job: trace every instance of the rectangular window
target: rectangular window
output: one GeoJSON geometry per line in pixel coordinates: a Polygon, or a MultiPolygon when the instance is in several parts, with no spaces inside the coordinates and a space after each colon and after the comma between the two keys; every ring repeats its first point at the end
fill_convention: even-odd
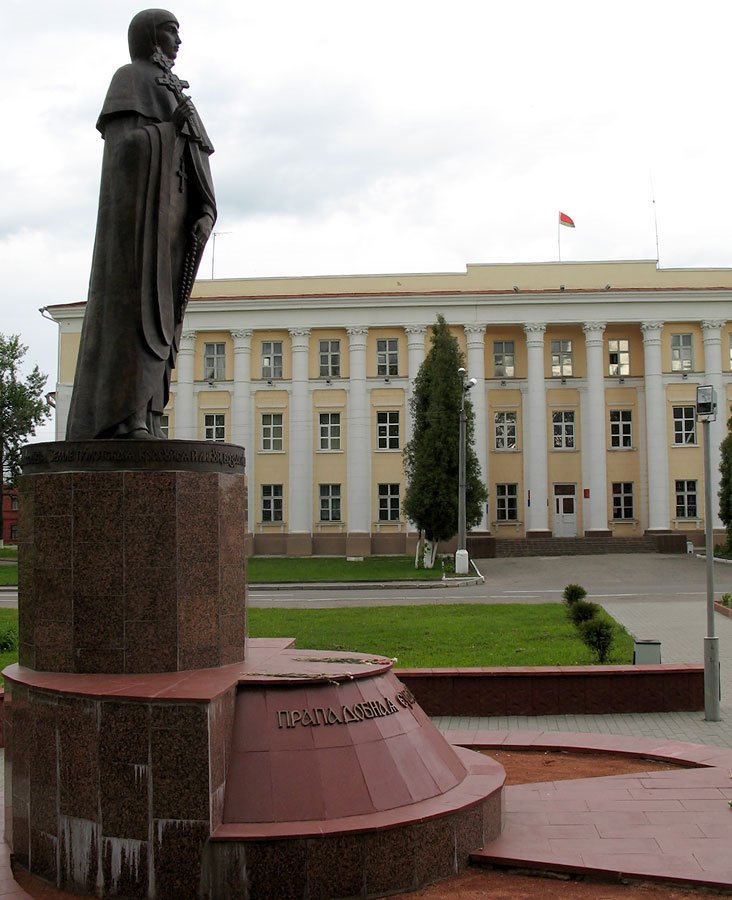
{"type": "Polygon", "coordinates": [[[400,485],[397,483],[393,484],[378,484],[378,519],[380,522],[385,521],[399,521],[400,513],[400,485]]]}
{"type": "Polygon", "coordinates": [[[496,484],[496,517],[497,521],[518,521],[518,484],[496,484]]]}
{"type": "Polygon", "coordinates": [[[325,522],[337,522],[341,520],[341,484],[322,484],[319,486],[320,504],[320,521],[325,522]]]}
{"type": "Polygon", "coordinates": [[[339,451],[341,448],[341,420],[340,413],[321,413],[319,416],[319,449],[329,451],[339,451]]]}
{"type": "Polygon", "coordinates": [[[283,376],[283,345],[282,341],[262,341],[262,378],[271,379],[281,379],[283,376]]]}
{"type": "Polygon", "coordinates": [[[613,520],[634,519],[633,483],[628,482],[612,483],[613,520]]]}
{"type": "Polygon", "coordinates": [[[11,542],[17,542],[18,536],[18,524],[14,523],[10,525],[10,532],[9,537],[11,542]]]}
{"type": "Polygon", "coordinates": [[[496,412],[494,418],[495,442],[495,449],[500,450],[515,450],[517,447],[517,416],[516,412],[510,411],[504,412],[496,412]]]}
{"type": "Polygon", "coordinates": [[[697,480],[675,480],[676,507],[676,518],[697,518],[697,480]]]}
{"type": "Polygon", "coordinates": [[[160,418],[160,428],[165,438],[169,437],[169,414],[162,414],[160,418]]]}
{"type": "Polygon", "coordinates": [[[400,446],[399,427],[399,411],[377,412],[377,448],[380,450],[398,450],[400,446]]]}
{"type": "Polygon", "coordinates": [[[204,343],[204,380],[212,381],[224,380],[226,376],[225,343],[204,343]]]}
{"type": "Polygon", "coordinates": [[[262,415],[262,451],[283,451],[283,414],[278,414],[266,413],[262,415]]]}
{"type": "Polygon", "coordinates": [[[515,376],[515,352],[514,341],[493,341],[493,351],[494,377],[502,378],[515,376]]]}
{"type": "Polygon", "coordinates": [[[377,374],[380,376],[397,376],[399,372],[398,361],[398,339],[377,339],[377,374]]]}
{"type": "Polygon", "coordinates": [[[279,484],[263,484],[261,487],[261,516],[262,522],[283,522],[283,485],[279,484]]]}
{"type": "Polygon", "coordinates": [[[19,508],[19,497],[15,494],[10,494],[10,511],[17,511],[19,508]]]}
{"type": "Polygon", "coordinates": [[[224,442],[226,438],[225,431],[225,414],[205,414],[204,419],[205,437],[205,441],[224,442]]]}
{"type": "Polygon", "coordinates": [[[567,377],[572,376],[572,340],[551,340],[551,364],[553,377],[567,377]]]}
{"type": "Polygon", "coordinates": [[[553,412],[552,416],[553,424],[553,445],[554,449],[575,449],[575,416],[574,411],[561,411],[553,412]]]}
{"type": "Polygon", "coordinates": [[[321,377],[340,377],[340,340],[319,340],[319,373],[321,377]]]}
{"type": "Polygon", "coordinates": [[[611,339],[608,341],[609,359],[609,367],[608,371],[610,376],[623,376],[630,375],[629,350],[629,339],[611,339]]]}
{"type": "Polygon", "coordinates": [[[671,334],[671,361],[672,371],[693,371],[692,347],[692,334],[689,333],[671,334]]]}
{"type": "Polygon", "coordinates": [[[696,445],[696,406],[674,406],[673,411],[674,439],[674,445],[696,445]]]}
{"type": "Polygon", "coordinates": [[[632,410],[610,410],[610,444],[612,448],[632,448],[632,410]]]}

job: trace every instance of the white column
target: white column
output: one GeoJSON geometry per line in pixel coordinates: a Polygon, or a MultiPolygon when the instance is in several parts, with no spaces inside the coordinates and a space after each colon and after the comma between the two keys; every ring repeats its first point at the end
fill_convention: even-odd
{"type": "MultiPolygon", "coordinates": [[[[255,480],[255,464],[256,454],[252,439],[251,378],[251,329],[236,329],[231,331],[234,347],[234,380],[231,410],[231,435],[232,443],[244,447],[246,456],[246,472],[250,489],[254,492],[255,480]]],[[[253,533],[257,510],[256,498],[252,492],[248,505],[249,531],[253,533]]]]}
{"type": "Polygon", "coordinates": [[[525,461],[526,483],[525,488],[530,494],[530,505],[526,509],[527,532],[548,532],[548,476],[547,413],[544,367],[544,336],[547,326],[542,323],[524,324],[526,336],[528,360],[527,390],[523,411],[523,424],[522,435],[525,461]]]}
{"type": "Polygon", "coordinates": [[[662,373],[661,348],[661,337],[663,322],[651,321],[641,323],[644,347],[644,371],[646,422],[646,436],[648,483],[649,530],[670,530],[669,500],[669,480],[666,402],[662,373]]]}
{"type": "MultiPolygon", "coordinates": [[[[717,320],[705,320],[701,322],[704,351],[704,366],[705,370],[704,383],[712,385],[716,391],[718,407],[716,421],[710,424],[710,452],[712,481],[713,515],[712,521],[713,527],[720,529],[724,527],[719,515],[718,495],[720,484],[720,445],[726,434],[729,415],[726,406],[725,390],[722,375],[722,360],[721,331],[725,321],[717,320]]],[[[700,441],[701,426],[697,426],[700,441]]]]}
{"type": "Polygon", "coordinates": [[[347,331],[349,338],[349,382],[347,440],[347,529],[349,533],[370,533],[371,505],[371,427],[366,378],[366,348],[368,327],[349,327],[347,331]]]}
{"type": "MultiPolygon", "coordinates": [[[[479,463],[484,483],[488,484],[487,427],[486,423],[487,413],[485,378],[485,349],[484,338],[486,330],[486,325],[465,325],[464,329],[466,337],[467,353],[467,368],[468,378],[476,378],[476,383],[469,393],[469,398],[474,408],[474,447],[479,463]]],[[[481,518],[477,528],[481,530],[488,530],[485,504],[483,504],[481,518]]]]}
{"type": "Polygon", "coordinates": [[[198,435],[193,388],[194,376],[194,354],[196,338],[196,331],[183,331],[181,335],[176,363],[177,378],[175,396],[175,438],[182,440],[196,440],[198,435]]]}
{"type": "Polygon", "coordinates": [[[406,415],[405,442],[411,441],[413,433],[413,422],[411,412],[411,401],[414,391],[414,383],[425,356],[425,337],[428,326],[422,325],[404,327],[407,340],[408,362],[408,387],[406,397],[406,415]]]}
{"type": "Polygon", "coordinates": [[[313,432],[312,407],[309,389],[309,329],[294,328],[289,330],[292,344],[292,384],[289,408],[289,442],[288,446],[289,462],[289,507],[288,516],[290,533],[311,533],[313,516],[312,486],[313,466],[312,436],[313,432]]]}
{"type": "Polygon", "coordinates": [[[588,481],[590,492],[589,515],[585,522],[585,532],[608,532],[606,437],[606,417],[604,387],[604,348],[603,335],[606,327],[605,323],[590,322],[583,325],[585,339],[587,366],[587,393],[582,395],[585,400],[582,413],[583,431],[587,438],[582,449],[583,458],[588,464],[588,481]]]}

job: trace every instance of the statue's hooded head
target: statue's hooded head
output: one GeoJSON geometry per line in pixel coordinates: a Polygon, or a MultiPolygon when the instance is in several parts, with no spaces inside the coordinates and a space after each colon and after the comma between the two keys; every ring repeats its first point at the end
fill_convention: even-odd
{"type": "Polygon", "coordinates": [[[172,21],[178,27],[178,19],[170,12],[163,9],[147,9],[136,14],[131,21],[128,30],[128,42],[131,59],[150,59],[158,43],[156,28],[172,21]]]}

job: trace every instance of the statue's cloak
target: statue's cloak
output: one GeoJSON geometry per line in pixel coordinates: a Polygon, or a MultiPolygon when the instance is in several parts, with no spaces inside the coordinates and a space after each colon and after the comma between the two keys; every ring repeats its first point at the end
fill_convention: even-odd
{"type": "Polygon", "coordinates": [[[207,212],[215,222],[215,201],[207,155],[185,134],[180,134],[171,120],[177,102],[173,95],[156,81],[164,72],[150,61],[138,59],[116,71],[97,124],[105,142],[96,233],[88,297],[67,429],[67,440],[84,440],[114,435],[116,427],[142,408],[161,413],[168,402],[171,372],[175,363],[185,301],[182,286],[186,256],[192,252],[191,230],[194,222],[207,212]]]}

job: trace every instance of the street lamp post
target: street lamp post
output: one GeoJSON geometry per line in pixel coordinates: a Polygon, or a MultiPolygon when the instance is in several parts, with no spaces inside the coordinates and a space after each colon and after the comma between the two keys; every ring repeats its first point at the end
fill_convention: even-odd
{"type": "Polygon", "coordinates": [[[468,574],[469,566],[469,558],[466,548],[466,422],[465,395],[478,381],[474,378],[466,380],[467,370],[460,366],[458,373],[461,379],[461,395],[459,425],[459,486],[458,509],[458,546],[455,558],[455,568],[456,574],[468,574]]]}
{"type": "Polygon", "coordinates": [[[720,721],[720,680],[719,639],[715,636],[714,585],[714,551],[713,542],[711,470],[710,423],[716,420],[717,401],[714,387],[710,385],[701,385],[697,387],[696,409],[697,420],[702,423],[704,449],[705,519],[706,578],[707,596],[707,635],[704,640],[704,671],[705,721],[720,721]]]}

